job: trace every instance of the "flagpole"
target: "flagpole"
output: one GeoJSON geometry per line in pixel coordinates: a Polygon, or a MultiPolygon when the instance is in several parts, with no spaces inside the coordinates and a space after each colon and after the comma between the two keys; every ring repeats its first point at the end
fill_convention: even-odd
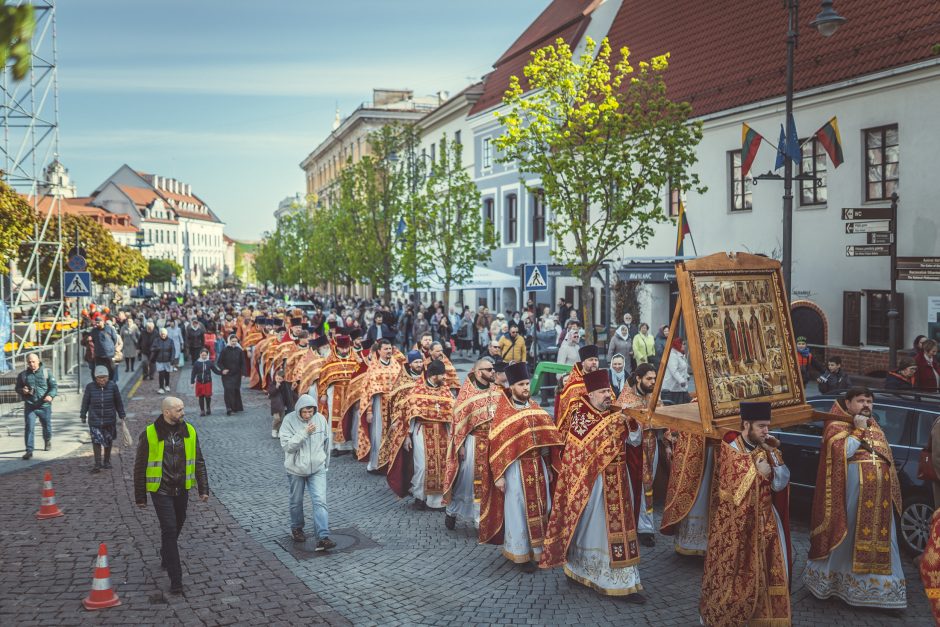
{"type": "Polygon", "coordinates": [[[693,248],[693,252],[696,257],[698,256],[697,253],[697,249],[695,245],[694,238],[690,228],[689,233],[690,241],[691,241],[693,248]]]}
{"type": "MultiPolygon", "coordinates": [[[[786,157],[784,165],[783,226],[783,234],[782,269],[786,293],[789,299],[792,292],[792,250],[793,228],[793,195],[792,191],[793,161],[786,157]]],[[[798,4],[796,0],[787,0],[788,14],[787,53],[786,76],[785,112],[786,135],[789,141],[789,127],[793,109],[794,75],[794,53],[797,42],[798,16],[798,4]]]]}

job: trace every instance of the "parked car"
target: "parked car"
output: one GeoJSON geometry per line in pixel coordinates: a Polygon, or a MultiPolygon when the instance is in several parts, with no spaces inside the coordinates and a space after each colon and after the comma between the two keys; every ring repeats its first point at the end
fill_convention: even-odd
{"type": "MultiPolygon", "coordinates": [[[[915,392],[903,392],[891,390],[875,390],[874,413],[891,446],[902,494],[902,512],[897,527],[899,543],[907,552],[915,555],[923,552],[929,535],[930,519],[936,505],[933,501],[932,486],[916,477],[920,451],[927,445],[932,426],[940,414],[940,396],[915,392]]],[[[796,499],[811,499],[815,488],[824,422],[817,421],[793,426],[773,433],[780,439],[784,458],[791,471],[791,495],[796,499]]],[[[808,402],[817,410],[828,412],[840,394],[828,394],[809,398],[808,402]]]]}

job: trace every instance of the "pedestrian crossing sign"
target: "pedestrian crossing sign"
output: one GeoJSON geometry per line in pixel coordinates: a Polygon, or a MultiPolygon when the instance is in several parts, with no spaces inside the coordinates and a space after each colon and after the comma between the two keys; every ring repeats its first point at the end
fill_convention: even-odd
{"type": "Polygon", "coordinates": [[[84,272],[64,272],[65,297],[87,297],[91,296],[91,284],[90,273],[86,271],[84,272]]]}
{"type": "Polygon", "coordinates": [[[548,275],[547,268],[547,264],[525,264],[524,269],[525,291],[531,292],[548,290],[547,279],[548,275]]]}

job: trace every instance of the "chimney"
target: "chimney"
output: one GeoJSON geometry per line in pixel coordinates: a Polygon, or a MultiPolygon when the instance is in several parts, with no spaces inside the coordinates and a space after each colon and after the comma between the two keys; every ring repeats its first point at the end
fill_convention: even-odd
{"type": "Polygon", "coordinates": [[[439,104],[439,105],[444,103],[445,102],[449,99],[449,92],[447,91],[442,90],[437,93],[439,104]]]}
{"type": "Polygon", "coordinates": [[[159,189],[160,185],[160,179],[159,175],[154,175],[152,181],[155,188],[159,189]]]}
{"type": "Polygon", "coordinates": [[[187,196],[191,196],[192,195],[191,190],[191,186],[190,184],[186,184],[185,188],[185,192],[187,196]]]}

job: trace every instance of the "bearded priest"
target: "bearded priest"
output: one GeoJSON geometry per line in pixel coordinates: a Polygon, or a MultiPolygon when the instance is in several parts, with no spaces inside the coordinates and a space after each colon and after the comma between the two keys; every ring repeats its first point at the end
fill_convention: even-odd
{"type": "Polygon", "coordinates": [[[535,572],[541,552],[551,505],[549,468],[545,460],[553,448],[562,446],[563,440],[551,416],[530,399],[530,377],[526,363],[515,363],[506,368],[506,374],[509,388],[499,395],[489,434],[488,473],[494,484],[485,492],[481,507],[479,537],[481,543],[499,544],[503,545],[503,555],[529,573],[535,572]]]}
{"type": "Polygon", "coordinates": [[[626,447],[640,445],[642,434],[641,426],[613,403],[613,394],[607,370],[597,370],[584,375],[585,392],[570,414],[570,423],[561,469],[556,482],[554,500],[540,564],[542,568],[564,566],[564,572],[570,578],[605,595],[622,597],[632,603],[645,603],[637,565],[640,559],[634,513],[638,497],[628,478],[626,447]]]}
{"type": "Polygon", "coordinates": [[[704,625],[789,625],[791,621],[789,590],[790,569],[788,511],[790,473],[777,446],[779,442],[769,434],[772,406],[767,402],[740,402],[741,431],[726,433],[716,455],[716,466],[700,604],[700,613],[704,625]]]}

